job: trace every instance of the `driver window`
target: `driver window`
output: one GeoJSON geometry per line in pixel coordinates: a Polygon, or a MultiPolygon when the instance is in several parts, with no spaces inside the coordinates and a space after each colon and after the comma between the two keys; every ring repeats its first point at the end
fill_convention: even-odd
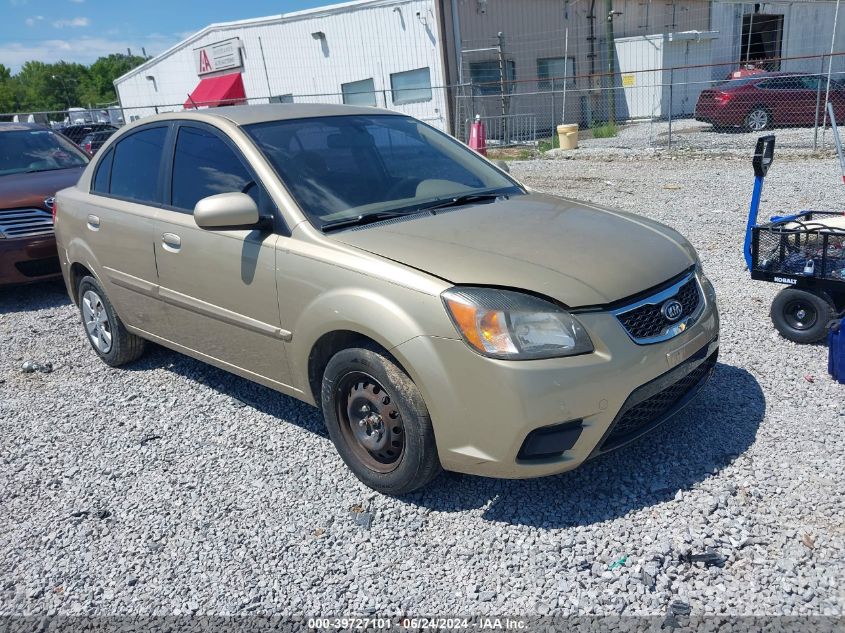
{"type": "Polygon", "coordinates": [[[181,127],[178,134],[174,158],[171,189],[171,206],[191,214],[196,204],[200,199],[221,193],[242,192],[251,196],[260,207],[259,187],[240,159],[224,141],[213,133],[198,128],[181,127]]]}

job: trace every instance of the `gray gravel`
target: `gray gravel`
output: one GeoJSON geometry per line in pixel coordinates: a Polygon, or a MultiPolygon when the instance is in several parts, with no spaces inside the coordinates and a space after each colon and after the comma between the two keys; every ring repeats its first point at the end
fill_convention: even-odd
{"type": "MultiPolygon", "coordinates": [[[[378,495],[358,484],[336,455],[315,409],[158,347],[129,369],[111,370],[96,359],[59,284],[0,291],[0,613],[181,614],[193,613],[376,614],[561,614],[588,613],[663,614],[675,600],[690,604],[692,614],[842,614],[845,602],[845,390],[826,374],[824,347],[795,345],[776,337],[766,314],[777,287],[748,281],[739,252],[751,177],[747,160],[583,160],[576,158],[513,163],[513,171],[534,187],[643,213],[680,229],[695,243],[718,290],[724,325],[720,364],[711,384],[686,411],[645,440],[565,475],[515,483],[447,474],[426,491],[398,500],[378,495]],[[705,554],[709,548],[724,559],[722,567],[687,561],[687,554],[705,554]],[[25,360],[52,362],[53,372],[21,373],[25,360]]],[[[810,207],[838,207],[841,195],[834,161],[776,161],[763,203],[771,212],[810,207]]]]}

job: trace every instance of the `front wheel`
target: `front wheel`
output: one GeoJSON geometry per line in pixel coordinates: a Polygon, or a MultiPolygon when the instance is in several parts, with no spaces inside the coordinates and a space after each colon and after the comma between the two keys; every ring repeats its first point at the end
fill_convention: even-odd
{"type": "Polygon", "coordinates": [[[349,349],[339,352],[329,362],[324,373],[321,396],[326,425],[330,436],[344,462],[361,481],[372,489],[388,495],[401,495],[425,486],[441,472],[441,468],[430,418],[421,394],[406,373],[382,350],[374,346],[349,349]]]}
{"type": "Polygon", "coordinates": [[[751,111],[745,118],[745,126],[748,130],[757,132],[765,130],[770,127],[772,123],[769,111],[765,107],[758,106],[751,111]]]}
{"type": "Polygon", "coordinates": [[[786,288],[778,294],[772,304],[771,311],[771,318],[776,329],[785,338],[797,343],[807,344],[816,342],[826,337],[829,323],[836,317],[836,309],[832,302],[826,296],[794,288],[786,288]]]}

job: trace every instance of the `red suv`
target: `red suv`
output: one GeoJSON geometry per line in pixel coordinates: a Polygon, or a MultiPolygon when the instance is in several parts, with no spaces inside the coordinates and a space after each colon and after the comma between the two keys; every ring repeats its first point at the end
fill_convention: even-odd
{"type": "MultiPolygon", "coordinates": [[[[701,92],[695,108],[695,119],[709,123],[718,128],[723,128],[739,126],[752,131],[761,131],[772,127],[789,126],[810,126],[815,124],[818,104],[819,121],[824,117],[824,100],[827,87],[827,77],[822,75],[790,73],[763,73],[727,81],[701,92]]],[[[830,98],[838,121],[845,119],[845,85],[833,79],[830,83],[830,98]]]]}

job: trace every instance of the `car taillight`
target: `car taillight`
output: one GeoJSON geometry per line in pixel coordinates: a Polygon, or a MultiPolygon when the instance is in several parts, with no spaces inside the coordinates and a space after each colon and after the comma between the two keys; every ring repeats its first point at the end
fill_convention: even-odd
{"type": "Polygon", "coordinates": [[[730,101],[731,97],[731,93],[722,92],[718,92],[715,96],[720,105],[723,105],[730,101]]]}
{"type": "Polygon", "coordinates": [[[84,148],[86,152],[92,155],[93,155],[92,148],[92,143],[93,142],[89,141],[85,144],[84,148]]]}

